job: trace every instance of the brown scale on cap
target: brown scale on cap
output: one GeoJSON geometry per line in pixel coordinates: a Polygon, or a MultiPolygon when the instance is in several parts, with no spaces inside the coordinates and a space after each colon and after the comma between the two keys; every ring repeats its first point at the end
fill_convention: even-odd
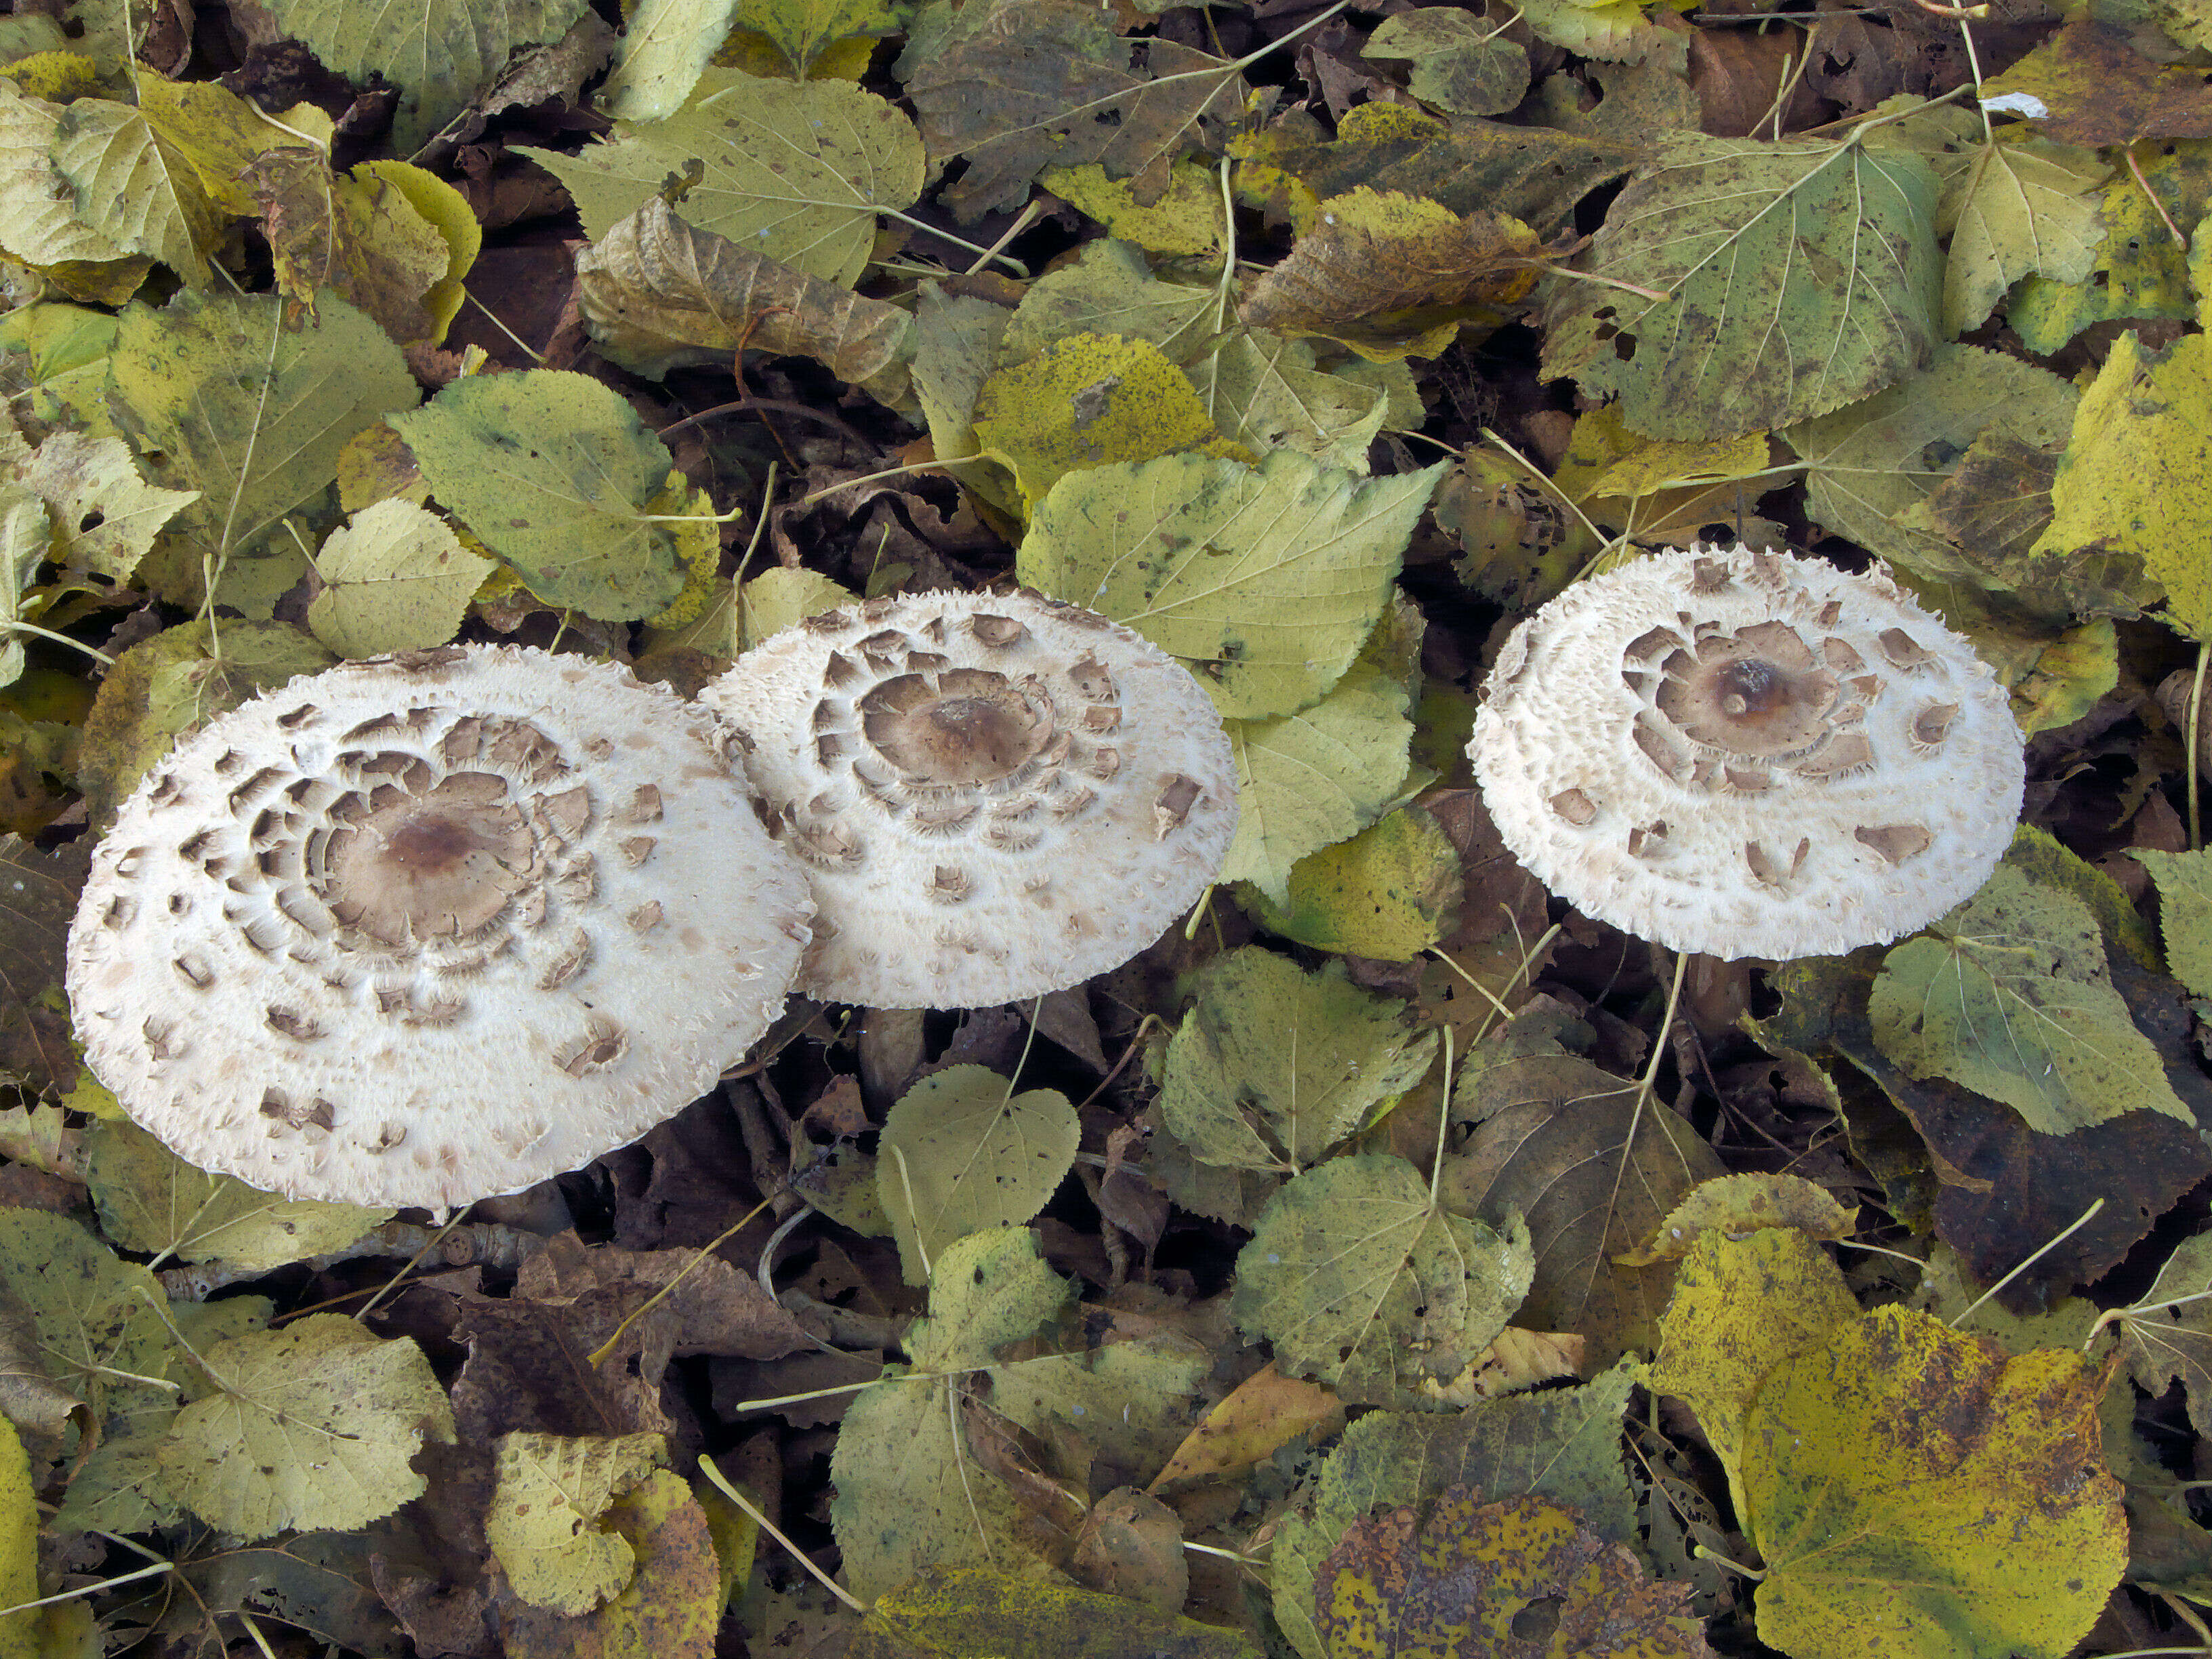
{"type": "Polygon", "coordinates": [[[1212,702],[1185,670],[1141,637],[1091,612],[1027,593],[909,595],[811,618],[750,652],[702,696],[753,741],[752,770],[781,839],[809,866],[821,920],[802,982],[811,995],[879,1006],[965,1006],[1007,1000],[1075,983],[1134,955],[1197,899],[1224,858],[1237,816],[1233,766],[1212,702]]]}
{"type": "Polygon", "coordinates": [[[126,802],[95,858],[70,940],[69,989],[89,1064],[132,1115],[191,1162],[298,1196],[436,1208],[524,1187],[633,1139],[709,1087],[777,1013],[808,933],[804,876],[754,822],[731,735],[708,715],[609,665],[523,650],[468,647],[338,668],[243,706],[182,743],[126,802]]]}
{"type": "Polygon", "coordinates": [[[1589,914],[1679,950],[1774,957],[1839,951],[1911,932],[1972,894],[2009,842],[2023,786],[2021,742],[2002,689],[1967,646],[1878,571],[1862,577],[1787,555],[1701,547],[1657,554],[1572,587],[1515,630],[1486,684],[1470,753],[1505,842],[1532,872],[1589,914]]]}

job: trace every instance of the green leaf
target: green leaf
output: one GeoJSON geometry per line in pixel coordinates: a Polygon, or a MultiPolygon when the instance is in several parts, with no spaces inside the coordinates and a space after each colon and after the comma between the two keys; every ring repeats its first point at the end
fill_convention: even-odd
{"type": "Polygon", "coordinates": [[[1071,474],[1047,495],[1018,550],[1017,571],[1024,582],[1125,623],[1185,662],[1227,717],[1251,720],[1291,714],[1316,703],[1346,672],[1388,605],[1402,554],[1443,467],[1367,481],[1286,450],[1269,453],[1260,468],[1186,453],[1071,474]]]}
{"type": "Polygon", "coordinates": [[[891,1109],[883,1127],[876,1168],[878,1198],[891,1224],[910,1285],[928,1283],[932,1264],[958,1238],[1028,1222],[1048,1201],[1072,1168],[1081,1131],[1073,1103],[1055,1090],[1032,1090],[1016,1095],[1009,1081],[981,1065],[957,1065],[932,1074],[911,1088],[891,1109]]]}
{"type": "Polygon", "coordinates": [[[586,11],[585,0],[270,0],[269,9],[284,34],[307,42],[325,67],[363,85],[375,76],[402,89],[389,142],[401,156],[414,152],[491,84],[519,48],[559,40],[586,11]]]}
{"type": "Polygon", "coordinates": [[[2130,854],[2148,869],[2158,890],[2160,922],[2168,967],[2193,997],[2212,997],[2212,854],[2201,850],[2176,854],[2136,848],[2130,854]]]}
{"type": "Polygon", "coordinates": [[[784,56],[795,78],[805,80],[815,61],[839,41],[887,35],[901,27],[907,6],[887,0],[739,0],[735,16],[737,27],[763,34],[784,56]]]}
{"type": "Polygon", "coordinates": [[[855,1397],[842,1419],[830,1466],[836,1492],[830,1513],[849,1588],[871,1599],[910,1579],[923,1568],[983,1565],[998,1553],[1018,1559],[1012,1500],[997,1481],[975,1479],[972,1455],[962,1442],[953,1372],[990,1366],[998,1348],[1030,1336],[1057,1316],[1067,1298],[1067,1286],[1037,1258],[1035,1242],[1027,1230],[1008,1229],[971,1236],[951,1245],[933,1264],[930,1313],[906,1333],[911,1372],[893,1367],[884,1380],[855,1397]]]}
{"type": "Polygon", "coordinates": [[[1169,1045],[1159,1105],[1168,1127],[1207,1164],[1293,1176],[1318,1162],[1331,1147],[1379,1117],[1428,1070],[1437,1046],[1433,1031],[1414,1037],[1401,1018],[1401,1005],[1352,985],[1343,963],[1329,963],[1312,975],[1271,951],[1249,946],[1215,959],[1200,977],[1197,1001],[1169,1045]]]}
{"type": "Polygon", "coordinates": [[[669,1461],[665,1436],[640,1432],[613,1437],[563,1436],[531,1431],[502,1434],[496,1441],[496,1487],[485,1516],[485,1535],[518,1597],[528,1603],[576,1616],[592,1611],[628,1585],[637,1564],[631,1545],[606,1520],[610,1504],[669,1461]]]}
{"type": "MultiPolygon", "coordinates": [[[[110,364],[109,401],[155,484],[201,492],[172,522],[171,534],[182,544],[162,591],[191,604],[204,597],[201,572],[210,564],[235,581],[246,573],[224,570],[233,562],[264,567],[258,605],[234,601],[259,617],[305,569],[304,555],[276,526],[289,513],[318,511],[325,505],[340,452],[356,434],[395,411],[412,408],[421,395],[399,349],[364,313],[328,295],[311,319],[276,295],[240,296],[185,293],[160,310],[136,303],[124,311],[110,364]]],[[[230,598],[231,586],[218,577],[218,592],[230,598]]]]}
{"type": "Polygon", "coordinates": [[[922,189],[925,160],[920,139],[907,115],[886,100],[848,82],[763,80],[732,69],[708,74],[699,99],[666,119],[627,125],[574,156],[523,146],[517,149],[555,173],[574,198],[587,234],[595,241],[653,198],[669,190],[668,205],[690,224],[805,275],[850,287],[864,272],[872,251],[879,213],[910,207],[922,189]]]}
{"type": "Polygon", "coordinates": [[[635,620],[664,608],[684,586],[671,526],[649,521],[672,471],[668,450],[617,392],[586,375],[568,372],[532,370],[456,380],[420,410],[391,421],[410,447],[436,498],[464,520],[480,540],[518,571],[538,598],[602,620],[635,620]]]}
{"type": "Polygon", "coordinates": [[[1757,1599],[1759,1640],[1802,1659],[2059,1659],[2088,1632],[2127,1565],[2119,1487],[2102,1465],[2095,1412],[2102,1384],[2080,1354],[2045,1349],[2010,1359],[1995,1342],[1954,1332],[1926,1315],[1892,1305],[1864,1315],[1775,1368],[1746,1421],[1741,1474],[1746,1529],[1767,1564],[1757,1599]]]}
{"type": "Polygon", "coordinates": [[[384,1516],[428,1489],[425,1479],[409,1466],[427,1437],[449,1443],[454,1438],[452,1411],[422,1352],[410,1339],[381,1340],[344,1315],[319,1313],[285,1326],[213,1344],[201,1355],[213,1390],[179,1410],[161,1451],[161,1466],[176,1496],[209,1524],[252,1540],[285,1529],[353,1528],[384,1516]]]}
{"type": "Polygon", "coordinates": [[[1348,1402],[1405,1405],[1418,1398],[1421,1378],[1455,1376],[1504,1328],[1529,1286],[1534,1263],[1527,1229],[1513,1217],[1502,1232],[1441,1208],[1415,1168],[1395,1156],[1362,1155],[1334,1159],[1294,1178],[1271,1199],[1237,1263],[1232,1310],[1241,1329],[1271,1341],[1283,1371],[1330,1384],[1348,1402]]]}
{"type": "Polygon", "coordinates": [[[1936,937],[1914,939],[1889,950],[1869,996],[1868,1013],[1875,1044],[1914,1078],[1942,1077],[2013,1107],[2038,1133],[2063,1134],[2139,1109],[2159,1111],[2194,1126],[2195,1117],[2166,1080],[2157,1048],[2135,1024],[2111,978],[2102,936],[2087,903],[2059,888],[2039,884],[2010,864],[2000,865],[1978,894],[1938,923],[1936,937]]]}
{"type": "Polygon", "coordinates": [[[359,659],[435,646],[451,640],[472,595],[497,565],[466,551],[448,525],[423,508],[403,500],[389,499],[368,505],[324,542],[316,568],[326,587],[309,605],[307,624],[318,639],[343,658],[359,659]]]}
{"type": "Polygon", "coordinates": [[[1370,61],[1409,63],[1407,89],[1425,104],[1452,114],[1480,116],[1503,113],[1517,106],[1528,91],[1531,68],[1526,46],[1502,37],[1479,15],[1444,8],[1430,8],[1388,17],[1374,29],[1360,55],[1370,61]]]}
{"type": "Polygon", "coordinates": [[[1241,815],[1221,879],[1253,882],[1273,903],[1288,904],[1292,870],[1307,855],[1355,835],[1394,805],[1407,778],[1407,750],[1413,732],[1407,687],[1376,662],[1363,656],[1319,702],[1299,713],[1276,719],[1224,721],[1237,770],[1241,815]]]}
{"type": "Polygon", "coordinates": [[[1586,395],[1616,395],[1631,428],[1657,438],[1694,440],[1783,427],[1869,396],[1924,364],[1936,342],[1939,296],[1934,175],[1918,155],[1873,150],[1853,137],[1838,143],[1717,138],[1678,131],[1659,138],[1656,155],[1613,202],[1591,248],[1589,271],[1670,295],[1663,300],[1555,278],[1542,360],[1547,378],[1574,375],[1586,395]]]}
{"type": "Polygon", "coordinates": [[[246,1272],[261,1273],[288,1263],[343,1249],[398,1212],[394,1210],[287,1199],[185,1164],[153,1136],[125,1120],[96,1122],[84,1132],[85,1181],[100,1211],[103,1230],[121,1248],[188,1261],[222,1261],[246,1272]]]}
{"type": "Polygon", "coordinates": [[[2096,190],[2109,173],[2092,152],[2032,138],[2005,141],[1993,137],[1970,150],[1971,164],[1960,177],[1948,181],[1939,221],[1952,228],[1944,289],[1943,331],[1952,337],[1979,326],[2010,287],[2030,274],[2059,283],[2086,281],[2105,234],[2096,190]]]}

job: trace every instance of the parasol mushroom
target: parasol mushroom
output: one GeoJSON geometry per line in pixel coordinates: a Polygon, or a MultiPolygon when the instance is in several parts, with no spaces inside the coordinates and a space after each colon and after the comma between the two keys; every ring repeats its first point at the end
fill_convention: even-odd
{"type": "Polygon", "coordinates": [[[452,647],[338,667],[244,704],[186,738],[141,782],[96,852],[71,933],[67,986],[88,1064],[133,1117],[191,1162],[295,1197],[439,1208],[521,1189],[633,1139],[709,1089],[779,1013],[809,930],[805,876],[756,823],[733,735],[706,713],[608,663],[512,647],[452,647]]]}
{"type": "Polygon", "coordinates": [[[1878,568],[1861,576],[1793,555],[1699,545],[1658,553],[1571,587],[1516,628],[1489,678],[1468,751],[1504,843],[1532,873],[1586,914],[1677,951],[1777,959],[1844,951],[1916,931],[1973,895],[2009,846],[2024,793],[2023,746],[2003,689],[1969,647],[1878,568]]]}
{"type": "Polygon", "coordinates": [[[1222,866],[1238,817],[1233,761],[1212,701],[1180,664],[1137,634],[1089,611],[1024,592],[1011,594],[929,592],[877,600],[811,618],[750,650],[702,695],[749,738],[749,770],[768,802],[772,830],[809,868],[818,914],[799,988],[820,998],[884,1008],[975,1006],[1042,994],[1117,966],[1146,947],[1200,897],[1222,866]]]}

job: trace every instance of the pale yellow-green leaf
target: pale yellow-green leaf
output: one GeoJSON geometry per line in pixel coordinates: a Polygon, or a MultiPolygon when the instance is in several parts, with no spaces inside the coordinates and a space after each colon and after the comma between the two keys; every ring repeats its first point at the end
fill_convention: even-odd
{"type": "Polygon", "coordinates": [[[1042,1207],[1070,1170],[1081,1133],[1074,1109],[1066,1097],[1049,1088],[1015,1093],[1006,1079],[981,1065],[956,1065],[916,1083],[893,1107],[883,1127],[876,1166],[878,1199],[892,1225],[909,1285],[930,1282],[930,1267],[957,1239],[988,1231],[1024,1224],[1042,1207]]]}
{"type": "Polygon", "coordinates": [[[201,492],[169,526],[173,558],[157,549],[143,563],[149,572],[158,565],[165,596],[194,605],[203,598],[203,562],[212,562],[234,580],[248,573],[226,569],[230,562],[270,566],[275,579],[252,586],[260,602],[238,607],[264,618],[276,597],[306,569],[305,555],[277,524],[289,514],[319,512],[326,501],[339,453],[356,434],[392,411],[413,407],[421,394],[398,348],[366,316],[336,296],[324,295],[314,318],[301,317],[279,296],[184,294],[161,309],[135,304],[124,312],[110,363],[109,401],[154,484],[201,492]]]}
{"type": "Polygon", "coordinates": [[[1534,1260],[1526,1227],[1516,1217],[1503,1233],[1442,1208],[1414,1166],[1395,1156],[1362,1155],[1331,1160],[1294,1178],[1271,1199],[1237,1264],[1231,1310],[1242,1329],[1271,1342],[1282,1370],[1332,1385],[1346,1401],[1402,1406],[1414,1403],[1421,1378],[1455,1376],[1501,1331],[1530,1286],[1534,1260]]]}
{"type": "Polygon", "coordinates": [[[2212,520],[2212,342],[2200,335],[2185,337],[2164,351],[2149,350],[2132,331],[2116,339],[2100,373],[2081,399],[2052,492],[2054,516],[2034,550],[2062,552],[2093,544],[2135,554],[2166,592],[2166,620],[2195,639],[2212,640],[2212,562],[2202,556],[2201,528],[2212,520]]]}
{"type": "Polygon", "coordinates": [[[2087,280],[2105,234],[2099,187],[2110,172],[2088,151],[2030,137],[2009,142],[1994,137],[1972,148],[1971,167],[1947,185],[1940,219],[1952,227],[1944,287],[1943,319],[1946,335],[1954,336],[1980,325],[2011,286],[2030,274],[2065,284],[2087,280]]]}
{"type": "Polygon", "coordinates": [[[610,1504],[668,1462],[665,1437],[659,1433],[638,1433],[611,1437],[564,1436],[532,1431],[502,1434],[496,1442],[495,1489],[485,1516],[485,1535],[517,1595],[526,1602],[574,1615],[592,1611],[628,1585],[636,1564],[631,1546],[606,1518],[610,1504]]]}
{"type": "Polygon", "coordinates": [[[70,570],[91,573],[118,583],[127,580],[162,528],[194,499],[194,492],[161,489],[146,483],[128,447],[118,438],[93,438],[75,431],[56,430],[32,453],[9,469],[12,482],[45,501],[51,516],[52,559],[70,570]]]}
{"type": "MultiPolygon", "coordinates": [[[[1067,477],[1046,498],[1018,551],[1017,570],[1024,582],[1133,626],[1187,665],[1226,715],[1246,720],[1292,714],[1321,700],[1346,672],[1388,605],[1404,549],[1443,470],[1441,465],[1390,478],[1365,480],[1281,449],[1255,467],[1182,453],[1132,465],[1106,465],[1067,477]]],[[[1343,839],[1367,819],[1326,838],[1343,839]]]]}
{"type": "MultiPolygon", "coordinates": [[[[1325,371],[1317,368],[1310,343],[1242,326],[1222,337],[1214,349],[1184,366],[1213,422],[1224,435],[1258,454],[1282,446],[1304,453],[1325,465],[1364,477],[1369,471],[1368,448],[1386,423],[1395,425],[1391,387],[1381,380],[1351,370],[1325,371]]],[[[1361,364],[1359,370],[1403,373],[1403,365],[1361,364]]]]}
{"type": "Polygon", "coordinates": [[[912,205],[923,183],[924,153],[910,119],[887,100],[847,82],[780,82],[717,69],[702,76],[700,97],[666,119],[627,125],[575,156],[526,147],[517,149],[560,178],[577,203],[587,234],[595,242],[674,179],[678,188],[671,205],[686,222],[806,275],[850,286],[865,270],[877,232],[878,215],[912,205]]]}
{"type": "Polygon", "coordinates": [[[27,490],[15,485],[0,485],[0,687],[12,684],[21,675],[26,662],[22,635],[16,628],[33,574],[49,553],[49,520],[45,504],[27,490]]]}
{"type": "Polygon", "coordinates": [[[1287,958],[1249,946],[1215,959],[1199,977],[1196,1002],[1168,1047],[1159,1106],[1169,1129],[1205,1163],[1291,1175],[1320,1161],[1330,1148],[1378,1117],[1426,1072],[1437,1050],[1435,1033],[1415,1034],[1405,1024],[1400,1005],[1352,985],[1340,962],[1309,975],[1287,958]]]}
{"type": "Polygon", "coordinates": [[[143,253],[167,265],[189,284],[204,287],[211,278],[207,259],[228,217],[209,197],[198,170],[136,108],[104,100],[83,99],[66,107],[58,122],[52,153],[54,168],[76,192],[76,215],[127,252],[143,253]]]}
{"type": "Polygon", "coordinates": [[[805,568],[778,567],[745,582],[736,600],[737,647],[744,650],[809,617],[854,603],[857,596],[831,580],[805,568]]]}
{"type": "Polygon", "coordinates": [[[620,121],[641,122],[663,119],[680,109],[731,27],[738,0],[638,0],[629,10],[614,63],[597,96],[601,112],[620,121]]]}
{"type": "Polygon", "coordinates": [[[531,370],[454,380],[420,410],[391,421],[412,448],[437,500],[458,515],[485,545],[514,568],[540,599],[604,621],[648,616],[667,605],[684,586],[672,526],[651,521],[672,465],[666,447],[616,391],[585,375],[564,371],[531,370]]]}
{"type": "Polygon", "coordinates": [[[2142,1109],[2195,1122],[2166,1078],[2158,1048],[2136,1026],[2110,976],[2102,934],[2083,900],[2001,864],[1978,895],[1943,919],[1932,933],[1891,948],[1870,993],[1868,1013],[1876,1046],[1914,1077],[1942,1077],[2013,1107],[2038,1133],[2063,1134],[2142,1109]]]}
{"type": "Polygon", "coordinates": [[[189,165],[210,204],[222,216],[251,216],[257,210],[253,193],[240,176],[258,155],[274,149],[302,146],[304,140],[264,118],[249,101],[214,82],[174,82],[141,67],[136,72],[137,108],[168,155],[189,165]]]}
{"type": "Polygon", "coordinates": [[[452,638],[471,597],[497,565],[468,552],[445,521],[420,507],[401,500],[385,500],[364,508],[325,541],[317,558],[318,573],[327,586],[307,609],[307,626],[319,640],[341,657],[357,659],[441,645],[452,638]]]}
{"type": "Polygon", "coordinates": [[[1291,875],[1300,860],[1357,834],[1395,804],[1407,777],[1408,744],[1413,733],[1406,686],[1376,664],[1362,658],[1318,702],[1299,713],[1274,719],[1226,720],[1224,726],[1237,771],[1241,818],[1223,870],[1224,881],[1250,881],[1277,905],[1289,903],[1291,875]]]}
{"type": "Polygon", "coordinates": [[[119,241],[77,214],[76,192],[50,159],[64,108],[46,100],[24,96],[12,83],[0,79],[0,251],[33,266],[118,260],[131,251],[119,241]]]}
{"type": "Polygon", "coordinates": [[[991,1365],[999,1348],[1032,1335],[1061,1311],[1069,1287],[1037,1258],[1035,1241],[1024,1229],[1006,1229],[969,1237],[951,1245],[933,1265],[929,1316],[911,1326],[905,1340],[912,1364],[856,1395],[842,1421],[830,1467],[836,1493],[830,1513],[848,1587],[863,1598],[874,1598],[929,1566],[954,1566],[1018,1557],[1013,1502],[998,1481],[975,1479],[974,1454],[962,1446],[951,1372],[991,1365]]]}
{"type": "Polygon", "coordinates": [[[152,1135],[125,1121],[96,1122],[85,1132],[86,1180],[107,1236],[121,1248],[188,1261],[222,1261],[248,1273],[261,1273],[293,1261],[342,1249],[397,1213],[395,1210],[289,1199],[185,1164],[152,1135]]]}
{"type": "Polygon", "coordinates": [[[465,300],[465,282],[482,250],[483,226],[466,198],[450,183],[425,169],[397,160],[369,160],[352,169],[356,177],[378,179],[398,192],[416,216],[434,228],[447,246],[446,274],[434,280],[420,301],[433,325],[428,343],[439,344],[465,300]]]}
{"type": "Polygon", "coordinates": [[[2188,139],[2136,147],[2135,167],[2122,166],[2101,191],[2100,216],[2106,233],[2084,280],[2064,283],[2031,275],[2023,281],[2006,305],[2006,318],[2029,351],[2045,356],[2057,352],[2079,331],[2096,322],[2124,319],[2188,318],[2197,307],[2188,274],[2188,254],[2166,228],[2168,220],[2185,228],[2197,224],[2212,198],[2212,140],[2188,139]]]}
{"type": "Polygon", "coordinates": [[[1073,1435],[1115,1465],[1142,1479],[1159,1471],[1188,1435],[1212,1364],[1206,1346],[1184,1332],[1162,1328],[1078,1353],[1049,1355],[1002,1367],[993,1377],[992,1407],[1029,1431],[1048,1439],[1073,1435]]]}
{"type": "Polygon", "coordinates": [[[284,1327],[212,1344],[203,1353],[211,1388],[179,1412],[160,1453],[161,1467],[175,1495],[208,1524],[251,1540],[283,1530],[351,1529],[380,1518],[424,1492],[428,1482],[409,1465],[427,1438],[451,1443],[454,1430],[450,1407],[421,1350],[408,1338],[381,1340],[344,1315],[316,1313],[284,1327]]]}

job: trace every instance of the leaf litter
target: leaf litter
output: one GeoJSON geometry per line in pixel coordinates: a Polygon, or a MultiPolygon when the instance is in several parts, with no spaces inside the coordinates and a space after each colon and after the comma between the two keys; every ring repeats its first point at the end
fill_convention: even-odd
{"type": "Polygon", "coordinates": [[[2210,879],[2203,870],[2206,412],[2212,125],[2188,63],[2212,40],[2171,7],[2126,24],[1785,8],[1802,56],[1761,20],[1668,4],[1418,5],[1394,15],[1090,8],[1068,0],[644,0],[617,34],[574,3],[391,9],[300,0],[136,16],[87,1],[0,22],[0,1473],[8,1599],[0,1645],[40,1654],[297,1640],[359,1655],[1056,1652],[1914,1655],[2115,1653],[2201,1641],[2212,1547],[2177,1476],[2212,1426],[2210,879]],[[800,1002],[712,1097],[581,1174],[474,1210],[411,1265],[388,1212],[281,1199],[179,1163],[76,1063],[62,942],[93,841],[177,738],[257,692],[337,661],[504,639],[627,662],[689,694],[781,626],[905,591],[1021,585],[1104,612],[1185,664],[1223,714],[1242,807],[1221,886],[1134,963],[1027,1009],[849,1012],[800,1002]],[[1676,964],[1536,890],[1489,829],[1462,752],[1474,698],[1510,625],[1588,570],[1703,536],[1886,562],[1996,669],[2030,741],[2027,823],[1983,891],[1921,934],[1835,961],[1676,964]]]}

